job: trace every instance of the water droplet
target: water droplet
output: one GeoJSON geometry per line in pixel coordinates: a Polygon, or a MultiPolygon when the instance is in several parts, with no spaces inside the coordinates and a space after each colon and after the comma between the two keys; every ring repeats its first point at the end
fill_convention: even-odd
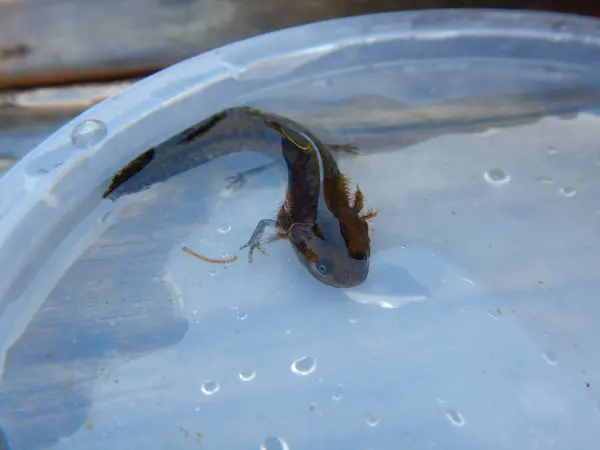
{"type": "Polygon", "coordinates": [[[484,180],[490,184],[498,186],[508,183],[511,179],[510,175],[509,175],[499,168],[493,168],[484,173],[484,180]]]}
{"type": "Polygon", "coordinates": [[[502,310],[499,308],[494,309],[496,310],[490,310],[492,309],[486,310],[486,314],[495,319],[498,319],[502,317],[503,315],[502,310]]]}
{"type": "Polygon", "coordinates": [[[553,366],[557,364],[557,356],[555,352],[550,350],[543,354],[543,358],[545,359],[548,364],[553,366]]]}
{"type": "Polygon", "coordinates": [[[575,196],[577,192],[576,189],[570,186],[564,186],[559,189],[560,194],[568,198],[573,197],[575,196]]]}
{"type": "Polygon", "coordinates": [[[357,319],[353,318],[352,318],[350,319],[349,320],[350,324],[355,324],[357,323],[357,319]]]}
{"type": "Polygon", "coordinates": [[[465,420],[461,413],[459,411],[451,409],[446,412],[446,416],[450,422],[454,425],[458,427],[463,427],[465,424],[465,420]]]}
{"type": "Polygon", "coordinates": [[[196,412],[200,412],[200,406],[198,405],[194,407],[194,411],[196,412]]]}
{"type": "Polygon", "coordinates": [[[337,402],[341,400],[343,397],[343,387],[340,383],[336,388],[336,389],[332,397],[333,400],[337,402]]]}
{"type": "Polygon", "coordinates": [[[369,412],[368,412],[364,414],[364,423],[370,427],[376,427],[379,423],[380,421],[369,412]]]}
{"type": "Polygon", "coordinates": [[[217,270],[211,270],[207,273],[209,273],[209,275],[214,277],[215,276],[219,273],[218,272],[217,270]]]}
{"type": "Polygon", "coordinates": [[[222,234],[225,234],[231,231],[232,227],[229,225],[228,226],[222,227],[217,228],[217,231],[222,234]]]}
{"type": "Polygon", "coordinates": [[[550,155],[554,155],[558,154],[558,150],[554,148],[550,148],[548,151],[549,156],[550,155]]]}
{"type": "Polygon", "coordinates": [[[212,395],[218,392],[220,388],[220,386],[218,382],[214,381],[206,381],[208,382],[204,382],[201,386],[201,391],[206,395],[212,395]]]}
{"type": "Polygon", "coordinates": [[[115,327],[116,325],[116,320],[112,319],[109,322],[109,327],[115,327]]]}
{"type": "Polygon", "coordinates": [[[292,372],[299,375],[308,375],[315,371],[316,367],[316,359],[307,355],[306,357],[302,357],[296,360],[292,363],[291,368],[292,372]]]}
{"type": "Polygon", "coordinates": [[[237,319],[240,320],[244,320],[249,316],[245,313],[240,313],[237,315],[237,319]]]}
{"type": "Polygon", "coordinates": [[[272,436],[266,438],[261,445],[259,450],[290,450],[290,448],[286,441],[279,437],[272,436]]]}
{"type": "Polygon", "coordinates": [[[252,381],[256,376],[256,372],[254,371],[245,370],[240,372],[239,373],[239,378],[240,380],[245,382],[252,381]]]}
{"type": "Polygon", "coordinates": [[[232,305],[231,308],[231,310],[235,310],[234,311],[239,309],[239,305],[232,305]]]}
{"type": "Polygon", "coordinates": [[[106,137],[107,133],[107,127],[103,122],[95,119],[88,119],[78,124],[73,130],[71,134],[71,139],[74,144],[79,147],[85,149],[92,147],[106,137]]]}
{"type": "Polygon", "coordinates": [[[460,277],[460,279],[466,283],[471,284],[469,285],[473,285],[475,284],[474,281],[468,278],[464,277],[460,277]]]}
{"type": "Polygon", "coordinates": [[[290,333],[291,335],[292,331],[291,329],[287,329],[286,328],[285,333],[289,335],[290,333]]]}

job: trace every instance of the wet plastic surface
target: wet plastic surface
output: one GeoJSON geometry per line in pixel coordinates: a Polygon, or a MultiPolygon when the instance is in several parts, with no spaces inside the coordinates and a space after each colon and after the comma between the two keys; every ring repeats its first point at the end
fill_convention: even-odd
{"type": "Polygon", "coordinates": [[[598,193],[600,84],[600,35],[595,21],[552,15],[436,11],[355,18],[294,29],[229,46],[184,62],[139,83],[91,109],[58,131],[0,179],[0,341],[4,354],[0,392],[0,425],[13,449],[120,449],[207,448],[422,449],[597,448],[600,372],[595,350],[600,342],[597,269],[600,262],[598,193]],[[339,140],[359,143],[362,155],[341,157],[340,167],[364,192],[368,206],[381,210],[373,225],[373,253],[370,277],[361,287],[340,291],[317,283],[295,259],[287,242],[276,243],[249,265],[245,256],[227,266],[205,264],[180,251],[184,245],[212,257],[233,253],[248,238],[258,220],[273,215],[286,184],[276,169],[235,192],[225,189],[227,176],[265,161],[251,151],[218,159],[139,194],[111,202],[99,200],[111,174],[148,147],[226,107],[245,102],[292,117],[339,140]]]}

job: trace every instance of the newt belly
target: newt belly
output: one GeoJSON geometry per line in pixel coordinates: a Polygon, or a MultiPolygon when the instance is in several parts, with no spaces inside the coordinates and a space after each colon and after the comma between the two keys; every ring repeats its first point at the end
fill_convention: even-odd
{"type": "Polygon", "coordinates": [[[327,145],[303,126],[285,117],[246,107],[236,107],[224,111],[178,134],[138,156],[112,178],[102,197],[114,199],[126,194],[137,192],[223,155],[239,152],[245,143],[273,158],[273,162],[230,177],[231,185],[242,185],[251,177],[282,161],[287,167],[288,179],[286,196],[276,217],[259,221],[249,240],[241,249],[247,248],[250,263],[255,249],[265,253],[264,243],[285,239],[291,243],[299,260],[317,280],[334,287],[352,287],[363,283],[368,276],[370,256],[370,238],[367,220],[376,216],[376,212],[371,210],[364,212],[364,197],[358,186],[352,193],[349,181],[340,171],[331,152],[354,151],[353,145],[327,145]],[[263,239],[267,228],[275,228],[275,235],[263,239]]]}

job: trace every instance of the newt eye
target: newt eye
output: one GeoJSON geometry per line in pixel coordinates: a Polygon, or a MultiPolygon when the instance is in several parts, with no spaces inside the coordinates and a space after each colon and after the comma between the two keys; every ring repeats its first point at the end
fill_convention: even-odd
{"type": "Polygon", "coordinates": [[[331,261],[325,259],[321,259],[316,262],[316,265],[317,269],[321,275],[327,275],[332,272],[333,264],[331,261]]]}

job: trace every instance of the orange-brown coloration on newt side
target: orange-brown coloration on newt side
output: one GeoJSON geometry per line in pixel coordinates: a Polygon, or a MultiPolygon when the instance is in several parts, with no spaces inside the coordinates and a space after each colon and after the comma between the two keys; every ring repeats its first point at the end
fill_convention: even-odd
{"type": "MultiPolygon", "coordinates": [[[[250,263],[255,249],[267,254],[262,243],[285,239],[291,243],[300,261],[316,279],[332,287],[353,287],[364,282],[369,272],[370,252],[370,239],[367,221],[378,214],[372,210],[364,212],[364,197],[359,188],[352,192],[349,181],[340,171],[331,151],[354,151],[353,145],[329,145],[322,142],[305,127],[287,118],[247,107],[237,107],[228,109],[184,131],[137,157],[114,176],[103,196],[113,198],[140,190],[221,156],[243,150],[244,144],[250,144],[259,151],[277,160],[237,175],[229,185],[243,185],[249,176],[261,173],[283,158],[288,174],[288,181],[286,197],[275,219],[264,219],[259,222],[247,243],[239,249],[248,248],[250,263]],[[275,236],[262,240],[267,227],[275,227],[275,236]],[[273,145],[274,137],[278,145],[273,145]]],[[[221,262],[199,257],[210,262],[221,262]]]]}

